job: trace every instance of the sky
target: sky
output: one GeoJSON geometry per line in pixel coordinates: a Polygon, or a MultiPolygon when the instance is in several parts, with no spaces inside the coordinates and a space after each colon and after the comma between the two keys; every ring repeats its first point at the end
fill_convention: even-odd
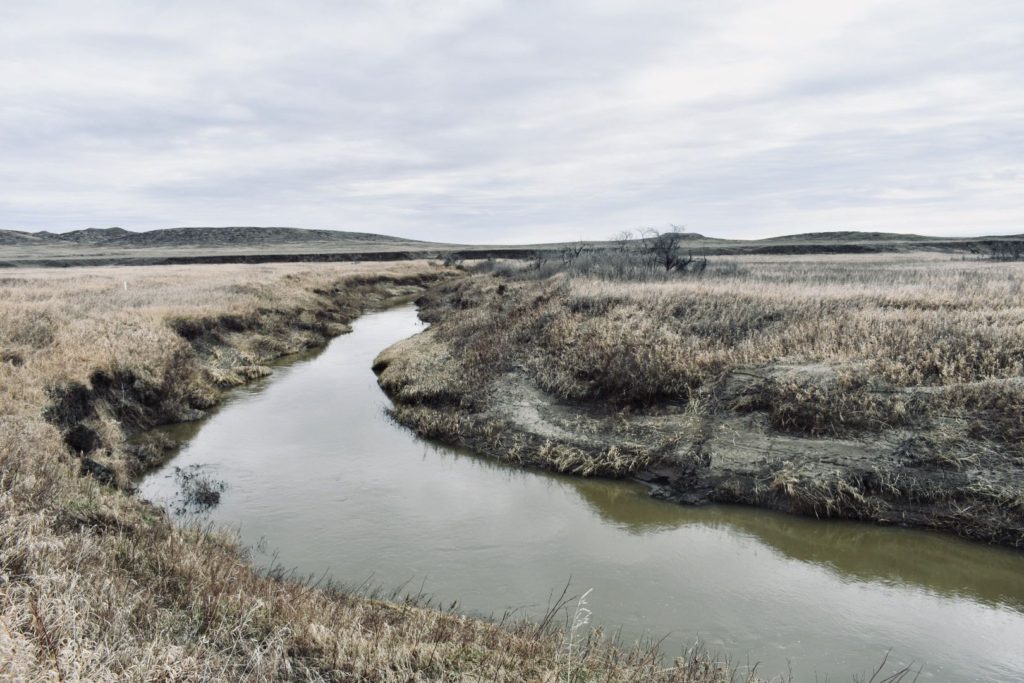
{"type": "Polygon", "coordinates": [[[134,230],[179,226],[257,225],[341,229],[463,243],[512,243],[605,238],[622,230],[675,224],[714,237],[750,238],[828,230],[872,230],[940,235],[1024,234],[1024,2],[1017,0],[840,1],[468,0],[115,1],[5,0],[0,6],[0,228],[57,231],[114,225],[134,230]]]}

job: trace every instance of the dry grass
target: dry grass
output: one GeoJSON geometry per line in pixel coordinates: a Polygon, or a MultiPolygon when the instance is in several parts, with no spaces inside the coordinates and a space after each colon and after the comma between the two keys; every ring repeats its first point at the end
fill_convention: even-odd
{"type": "Polygon", "coordinates": [[[701,277],[685,276],[647,283],[560,275],[538,280],[479,277],[474,284],[454,286],[442,304],[463,311],[447,320],[441,337],[455,349],[451,357],[466,366],[448,374],[467,385],[478,385],[478,378],[465,376],[465,371],[500,371],[522,363],[543,388],[569,400],[602,399],[630,405],[697,398],[728,372],[781,365],[804,367],[808,378],[816,373],[821,382],[780,380],[770,387],[779,427],[818,433],[906,422],[914,389],[934,408],[961,407],[981,401],[985,409],[1004,418],[1024,387],[1024,264],[952,260],[948,255],[918,255],[803,257],[744,257],[714,261],[701,277]]]}
{"type": "Polygon", "coordinates": [[[0,280],[0,680],[116,680],[563,681],[570,665],[574,680],[730,681],[728,670],[696,652],[666,667],[652,652],[642,649],[623,651],[592,640],[576,644],[573,661],[566,662],[562,634],[527,623],[496,624],[398,602],[384,602],[286,579],[278,572],[256,572],[233,539],[203,530],[174,528],[164,513],[134,498],[122,488],[138,470],[161,456],[127,449],[124,435],[158,422],[188,416],[217,402],[221,389],[258,374],[270,359],[323,341],[368,306],[413,291],[442,274],[437,267],[415,262],[401,264],[233,266],[19,271],[0,280]]]}
{"type": "Polygon", "coordinates": [[[634,412],[683,411],[702,417],[705,426],[681,435],[692,447],[669,461],[685,475],[712,467],[700,446],[725,419],[762,415],[772,434],[811,439],[873,440],[876,445],[922,437],[913,450],[890,447],[890,462],[859,463],[830,482],[822,480],[822,463],[805,462],[814,477],[749,472],[763,479],[750,487],[718,482],[714,499],[763,504],[818,515],[892,521],[911,503],[922,513],[911,522],[953,530],[973,537],[1014,545],[1024,544],[1024,411],[1024,264],[956,259],[944,253],[882,255],[742,257],[712,259],[702,274],[671,274],[589,265],[548,273],[542,266],[490,265],[468,280],[448,284],[430,297],[423,314],[438,323],[425,336],[381,355],[381,384],[399,403],[397,419],[426,434],[479,447],[503,457],[582,474],[627,474],[644,468],[659,454],[647,448],[619,454],[614,467],[603,467],[601,452],[585,453],[595,466],[564,462],[564,453],[541,443],[527,443],[525,456],[512,454],[522,437],[489,420],[507,376],[524,376],[549,395],[586,411],[605,411],[609,424],[634,412]]]}

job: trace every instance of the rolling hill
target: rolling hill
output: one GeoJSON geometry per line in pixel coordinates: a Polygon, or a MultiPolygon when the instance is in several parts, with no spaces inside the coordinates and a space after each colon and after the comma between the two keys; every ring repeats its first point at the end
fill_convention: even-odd
{"type": "MultiPolygon", "coordinates": [[[[0,230],[0,267],[37,266],[133,265],[292,261],[403,260],[415,258],[435,258],[452,252],[466,258],[529,258],[541,252],[562,250],[566,243],[507,246],[445,244],[370,233],[282,227],[247,227],[179,227],[137,232],[117,227],[81,229],[62,233],[0,230]]],[[[708,255],[755,254],[773,255],[804,254],[872,253],[926,250],[968,254],[989,254],[995,245],[1024,240],[1024,235],[969,238],[941,238],[878,232],[834,231],[782,236],[757,240],[734,240],[709,237],[696,233],[685,233],[685,248],[708,255]]],[[[612,246],[613,242],[589,242],[588,247],[600,249],[612,246]]]]}

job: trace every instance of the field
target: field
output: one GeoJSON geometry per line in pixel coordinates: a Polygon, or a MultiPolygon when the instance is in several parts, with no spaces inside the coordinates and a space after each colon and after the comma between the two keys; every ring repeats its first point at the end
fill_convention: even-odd
{"type": "Polygon", "coordinates": [[[863,255],[713,257],[698,269],[668,272],[594,253],[561,263],[483,264],[472,278],[444,285],[421,302],[433,328],[384,352],[376,362],[381,384],[397,401],[396,418],[425,435],[468,446],[516,462],[579,474],[638,478],[650,484],[656,496],[676,501],[745,503],[822,517],[842,517],[947,530],[975,539],[1015,546],[1024,545],[1024,310],[1024,265],[932,252],[863,255]]]}
{"type": "MultiPolygon", "coordinates": [[[[0,229],[0,267],[59,267],[297,262],[389,261],[446,257],[450,260],[492,258],[530,259],[536,257],[558,258],[563,249],[583,247],[598,251],[615,249],[616,240],[568,244],[482,245],[436,243],[368,233],[264,227],[199,228],[195,227],[133,232],[119,228],[87,229],[64,233],[28,232],[0,229]]],[[[751,240],[713,238],[694,233],[684,233],[683,247],[700,255],[765,255],[906,253],[910,251],[983,255],[995,253],[1020,256],[1024,251],[1024,236],[961,238],[934,238],[915,235],[861,232],[824,232],[751,240]]]]}
{"type": "Polygon", "coordinates": [[[162,511],[131,495],[132,477],[166,457],[159,445],[131,446],[126,438],[158,423],[195,418],[218,403],[225,389],[268,372],[269,360],[325,342],[362,311],[456,277],[456,271],[421,261],[396,264],[366,264],[47,269],[7,271],[0,285],[0,680],[360,680],[393,681],[448,680],[647,680],[695,682],[732,680],[728,670],[700,653],[663,665],[651,649],[619,649],[587,635],[567,657],[565,634],[549,624],[471,619],[397,598],[387,601],[290,578],[281,570],[257,571],[232,537],[201,528],[177,528],[162,511]]]}
{"type": "Polygon", "coordinates": [[[98,266],[107,265],[160,265],[281,262],[379,260],[387,261],[421,258],[439,245],[376,234],[285,228],[240,228],[175,228],[136,233],[118,228],[81,230],[64,233],[31,233],[0,229],[0,266],[15,267],[98,266]]]}

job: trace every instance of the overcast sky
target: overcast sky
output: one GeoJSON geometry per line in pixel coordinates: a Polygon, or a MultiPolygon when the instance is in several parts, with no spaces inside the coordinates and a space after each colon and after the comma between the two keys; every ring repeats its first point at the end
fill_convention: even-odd
{"type": "Polygon", "coordinates": [[[5,1],[0,4],[0,228],[58,230],[116,225],[135,230],[183,225],[278,225],[359,230],[458,242],[514,242],[606,237],[622,229],[678,223],[703,234],[734,238],[841,229],[917,232],[940,235],[1024,232],[1024,1],[934,0],[915,2],[556,0],[206,2],[190,1],[5,1]]]}

